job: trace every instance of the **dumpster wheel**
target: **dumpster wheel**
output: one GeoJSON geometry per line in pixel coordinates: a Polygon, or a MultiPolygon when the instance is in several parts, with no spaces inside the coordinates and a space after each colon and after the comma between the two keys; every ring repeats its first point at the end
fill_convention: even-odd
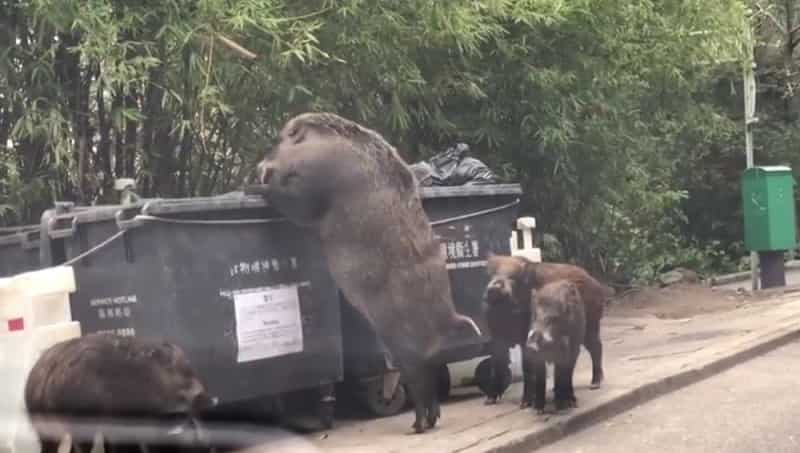
{"type": "MultiPolygon", "coordinates": [[[[492,358],[486,358],[478,364],[475,370],[475,380],[477,385],[484,395],[488,395],[490,386],[492,385],[492,376],[493,372],[492,365],[492,358]]],[[[512,377],[510,367],[506,367],[501,378],[501,395],[507,390],[511,383],[512,377]]]]}
{"type": "Polygon", "coordinates": [[[324,429],[328,430],[332,428],[334,424],[335,412],[335,407],[334,403],[330,402],[321,402],[318,408],[318,415],[320,423],[324,429]]]}
{"type": "Polygon", "coordinates": [[[405,408],[408,401],[408,394],[405,387],[402,383],[398,385],[391,399],[384,398],[383,393],[383,383],[381,379],[364,382],[363,386],[357,393],[358,398],[371,413],[379,417],[385,417],[398,414],[405,408]]]}
{"type": "Polygon", "coordinates": [[[336,400],[335,391],[335,385],[331,384],[321,386],[320,389],[321,397],[319,402],[317,411],[319,420],[323,428],[327,430],[332,428],[334,424],[336,400]]]}

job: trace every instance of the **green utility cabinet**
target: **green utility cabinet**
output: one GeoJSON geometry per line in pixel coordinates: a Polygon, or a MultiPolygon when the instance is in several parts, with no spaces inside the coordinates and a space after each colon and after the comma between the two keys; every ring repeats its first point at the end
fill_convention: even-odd
{"type": "Polygon", "coordinates": [[[742,181],[743,212],[744,216],[745,242],[746,248],[752,251],[773,251],[794,249],[797,244],[794,190],[795,181],[791,169],[786,166],[761,166],[746,169],[743,174],[742,181]]]}

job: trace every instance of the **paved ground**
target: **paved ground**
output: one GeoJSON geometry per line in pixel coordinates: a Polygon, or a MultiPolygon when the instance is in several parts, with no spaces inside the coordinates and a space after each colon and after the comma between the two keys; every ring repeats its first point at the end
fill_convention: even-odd
{"type": "Polygon", "coordinates": [[[797,427],[797,421],[800,416],[800,394],[797,390],[797,377],[800,373],[800,343],[792,343],[768,354],[735,367],[709,379],[692,385],[678,392],[663,396],[621,415],[577,433],[538,451],[546,453],[623,453],[644,451],[653,453],[666,452],[702,453],[713,451],[717,453],[773,452],[800,452],[800,432],[797,427]]]}
{"type": "Polygon", "coordinates": [[[475,387],[458,388],[454,400],[444,405],[442,423],[434,430],[421,436],[409,434],[413,416],[408,412],[390,418],[366,420],[358,417],[338,418],[336,429],[323,433],[311,433],[305,436],[324,452],[373,452],[377,446],[387,452],[461,452],[466,453],[491,451],[516,442],[527,442],[531,437],[557,430],[575,420],[584,421],[599,417],[613,404],[623,398],[633,400],[686,371],[702,375],[705,365],[698,369],[696,363],[708,364],[768,337],[778,326],[785,332],[796,331],[800,325],[800,296],[793,294],[752,303],[731,300],[732,307],[728,310],[702,314],[689,318],[659,318],[655,316],[609,316],[604,320],[605,364],[607,381],[602,389],[594,391],[587,389],[590,378],[589,358],[585,351],[580,357],[575,379],[579,408],[569,414],[539,417],[530,411],[520,411],[517,407],[521,390],[519,383],[511,387],[504,402],[495,406],[483,406],[482,398],[475,387]]]}

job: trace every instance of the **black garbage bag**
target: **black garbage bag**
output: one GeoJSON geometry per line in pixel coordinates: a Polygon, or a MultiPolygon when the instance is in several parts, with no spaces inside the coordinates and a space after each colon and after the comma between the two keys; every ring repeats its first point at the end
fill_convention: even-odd
{"type": "Polygon", "coordinates": [[[465,155],[469,152],[469,146],[463,143],[459,143],[434,156],[428,161],[422,161],[411,165],[412,170],[416,176],[421,186],[456,186],[495,183],[498,179],[495,173],[479,160],[465,155]]]}

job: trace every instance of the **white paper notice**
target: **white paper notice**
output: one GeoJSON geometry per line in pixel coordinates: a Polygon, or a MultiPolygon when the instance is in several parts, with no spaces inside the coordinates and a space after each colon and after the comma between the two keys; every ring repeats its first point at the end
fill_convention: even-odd
{"type": "Polygon", "coordinates": [[[303,337],[297,285],[281,285],[238,294],[234,294],[234,298],[238,352],[237,361],[241,363],[300,352],[303,350],[303,337]]]}

